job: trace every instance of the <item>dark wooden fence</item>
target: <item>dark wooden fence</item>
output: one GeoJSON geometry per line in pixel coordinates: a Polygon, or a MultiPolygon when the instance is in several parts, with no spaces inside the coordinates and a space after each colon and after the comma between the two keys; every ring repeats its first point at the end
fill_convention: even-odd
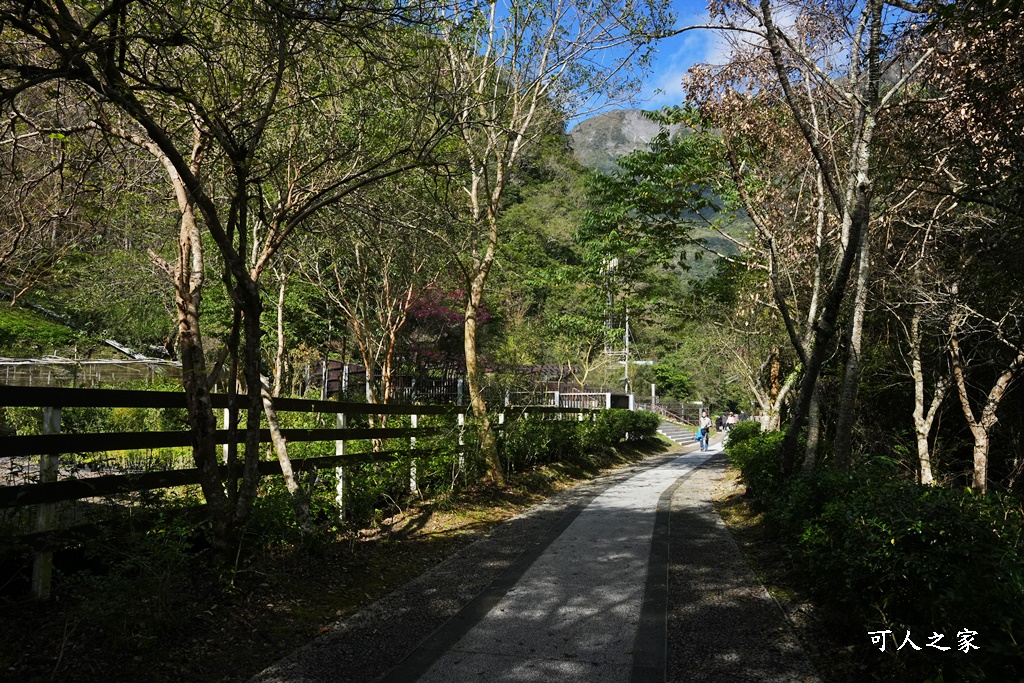
{"type": "MultiPolygon", "coordinates": [[[[59,410],[68,407],[139,408],[185,408],[184,393],[119,390],[18,387],[0,387],[0,405],[38,407],[58,416],[44,420],[44,435],[4,437],[0,442],[0,457],[33,456],[58,456],[64,454],[156,448],[190,447],[192,443],[191,431],[59,434],[59,410]]],[[[64,481],[47,481],[0,488],[0,507],[59,502],[81,498],[199,483],[198,468],[119,475],[109,475],[64,481]]],[[[459,415],[464,410],[456,406],[383,405],[279,398],[274,401],[278,412],[300,412],[345,415],[369,414],[380,415],[459,415]]],[[[442,428],[340,428],[326,429],[282,429],[282,435],[290,442],[339,441],[431,436],[442,433],[442,428]]],[[[293,468],[300,471],[314,467],[329,467],[356,462],[356,455],[341,455],[293,461],[293,468]]],[[[216,431],[216,444],[244,443],[245,429],[216,431]]],[[[265,461],[260,466],[261,474],[280,474],[280,465],[275,461],[265,461]]],[[[228,395],[214,394],[211,399],[215,409],[228,408],[228,395]]],[[[391,452],[361,455],[362,462],[389,459],[391,452]]],[[[270,442],[270,430],[260,430],[260,442],[270,442]]],[[[238,404],[245,404],[245,396],[238,396],[238,404]]]]}
{"type": "MultiPolygon", "coordinates": [[[[118,408],[185,409],[185,394],[178,392],[0,386],[0,406],[43,408],[43,434],[0,437],[0,459],[39,457],[38,481],[0,487],[0,509],[38,505],[36,534],[53,529],[55,503],[199,483],[199,470],[194,468],[59,479],[59,457],[73,454],[155,448],[191,447],[193,437],[189,430],[171,431],[87,433],[60,433],[62,408],[118,408]]],[[[461,467],[464,457],[461,451],[467,410],[464,406],[376,404],[279,398],[273,402],[278,413],[299,412],[335,415],[337,428],[281,429],[283,437],[290,443],[335,441],[335,456],[291,459],[292,468],[296,471],[336,467],[341,476],[345,467],[358,464],[406,459],[411,462],[410,489],[416,490],[416,462],[432,457],[438,449],[416,448],[416,438],[441,435],[458,442],[461,467]],[[345,452],[347,441],[410,438],[411,448],[353,454],[345,452]],[[409,415],[412,427],[348,427],[348,417],[358,415],[409,415]],[[448,415],[458,420],[450,427],[418,427],[418,417],[428,415],[448,415]]],[[[531,413],[576,414],[581,418],[595,409],[550,406],[505,407],[506,412],[498,415],[498,428],[507,418],[531,413]]],[[[38,597],[49,594],[49,553],[39,554],[33,576],[33,590],[38,597]]],[[[216,431],[217,444],[244,443],[245,429],[216,431]]],[[[259,472],[264,476],[282,474],[278,460],[260,461],[259,472]]],[[[228,409],[230,400],[227,394],[212,395],[214,409],[228,409]]],[[[269,429],[260,430],[260,442],[270,442],[269,429]]],[[[244,406],[247,397],[238,395],[235,405],[244,406]]],[[[339,483],[339,506],[343,501],[339,483]]]]}

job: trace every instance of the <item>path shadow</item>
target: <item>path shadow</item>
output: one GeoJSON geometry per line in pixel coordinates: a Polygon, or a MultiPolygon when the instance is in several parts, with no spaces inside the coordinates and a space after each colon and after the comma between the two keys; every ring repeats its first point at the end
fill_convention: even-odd
{"type": "Polygon", "coordinates": [[[669,602],[668,607],[668,678],[674,681],[750,683],[775,683],[818,680],[815,672],[780,608],[746,564],[737,545],[710,502],[710,487],[728,467],[726,458],[719,456],[705,465],[703,476],[694,479],[691,487],[681,489],[674,495],[670,524],[669,602]]]}

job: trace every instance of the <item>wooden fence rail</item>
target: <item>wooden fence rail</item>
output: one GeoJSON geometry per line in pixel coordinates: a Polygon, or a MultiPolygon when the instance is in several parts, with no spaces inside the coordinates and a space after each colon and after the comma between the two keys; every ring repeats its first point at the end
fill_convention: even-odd
{"type": "MultiPolygon", "coordinates": [[[[60,433],[62,408],[113,408],[186,409],[185,395],[181,392],[0,386],[0,406],[43,408],[43,434],[0,437],[0,459],[33,456],[40,456],[39,482],[0,487],[0,509],[38,505],[37,533],[51,531],[55,520],[55,503],[200,483],[198,468],[83,477],[58,481],[58,456],[92,452],[181,447],[192,446],[192,431],[89,433],[74,434],[60,433]]],[[[335,414],[337,428],[281,429],[281,433],[288,442],[336,442],[335,455],[291,460],[293,471],[335,468],[338,478],[336,501],[343,518],[349,476],[345,469],[358,464],[403,460],[410,462],[410,490],[417,490],[416,463],[439,453],[440,448],[416,448],[416,437],[449,435],[457,439],[460,468],[464,467],[463,438],[467,409],[462,406],[378,404],[282,398],[273,400],[277,412],[335,414]],[[411,448],[352,454],[345,451],[347,441],[409,438],[411,448]],[[410,415],[412,427],[347,427],[351,415],[410,415]],[[418,427],[418,417],[422,415],[456,416],[457,427],[418,427]]],[[[580,419],[598,410],[549,406],[506,406],[497,421],[499,430],[506,416],[513,419],[532,414],[574,414],[580,419]]],[[[42,598],[49,594],[51,553],[38,553],[33,574],[33,593],[42,598]]],[[[244,443],[246,429],[215,431],[216,444],[244,443]]],[[[257,469],[262,476],[282,474],[279,461],[261,461],[257,469]]],[[[214,409],[228,409],[233,398],[225,394],[212,394],[211,402],[214,409]]],[[[233,401],[240,411],[245,411],[246,395],[234,396],[233,401]]],[[[260,429],[260,443],[270,442],[270,429],[260,429]]],[[[222,475],[227,476],[226,466],[222,466],[222,475]]]]}
{"type": "MultiPolygon", "coordinates": [[[[76,388],[0,386],[0,405],[30,407],[105,407],[109,408],[126,407],[153,408],[186,408],[185,394],[181,392],[76,388]]],[[[276,398],[273,403],[278,411],[388,415],[435,414],[455,414],[466,410],[461,406],[387,404],[374,404],[287,398],[276,398]]],[[[213,408],[229,408],[230,394],[210,394],[213,408]]],[[[235,400],[240,410],[245,410],[246,395],[238,395],[235,400]]]]}
{"type": "MultiPolygon", "coordinates": [[[[200,470],[193,468],[97,476],[0,487],[0,509],[41,504],[47,504],[171,487],[200,484],[200,470]]],[[[303,471],[406,459],[422,459],[434,455],[440,449],[402,449],[333,456],[327,456],[290,460],[293,471],[303,471]]],[[[281,474],[280,461],[269,460],[258,463],[259,475],[264,476],[281,474]]],[[[241,478],[242,466],[238,465],[236,475],[241,478]]],[[[221,466],[221,474],[226,476],[226,466],[221,466]]]]}

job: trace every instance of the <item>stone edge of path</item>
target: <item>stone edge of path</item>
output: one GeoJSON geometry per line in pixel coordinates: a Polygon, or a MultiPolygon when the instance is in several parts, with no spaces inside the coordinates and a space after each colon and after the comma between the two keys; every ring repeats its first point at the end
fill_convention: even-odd
{"type": "Polygon", "coordinates": [[[728,464],[724,453],[718,453],[689,476],[688,486],[671,489],[667,534],[668,572],[666,680],[750,683],[820,683],[820,678],[796,632],[782,608],[757,577],[714,506],[714,490],[723,480],[728,464]]]}
{"type": "Polygon", "coordinates": [[[449,620],[475,599],[485,593],[490,585],[521,556],[550,541],[549,532],[566,524],[602,492],[642,471],[660,466],[692,451],[692,447],[678,448],[577,484],[554,495],[497,526],[483,538],[470,544],[412,581],[355,614],[333,623],[326,633],[285,657],[250,679],[252,683],[300,683],[377,680],[396,667],[449,620]]]}

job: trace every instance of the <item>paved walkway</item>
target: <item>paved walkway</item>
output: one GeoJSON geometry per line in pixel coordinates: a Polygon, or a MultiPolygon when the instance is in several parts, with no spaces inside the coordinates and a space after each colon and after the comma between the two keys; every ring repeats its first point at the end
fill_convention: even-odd
{"type": "Polygon", "coordinates": [[[557,681],[817,681],[777,605],[756,581],[711,504],[711,489],[724,470],[724,458],[690,448],[578,486],[502,525],[491,537],[475,544],[413,583],[336,627],[330,633],[254,678],[259,682],[365,681],[406,682],[504,681],[522,683],[557,681]]]}

